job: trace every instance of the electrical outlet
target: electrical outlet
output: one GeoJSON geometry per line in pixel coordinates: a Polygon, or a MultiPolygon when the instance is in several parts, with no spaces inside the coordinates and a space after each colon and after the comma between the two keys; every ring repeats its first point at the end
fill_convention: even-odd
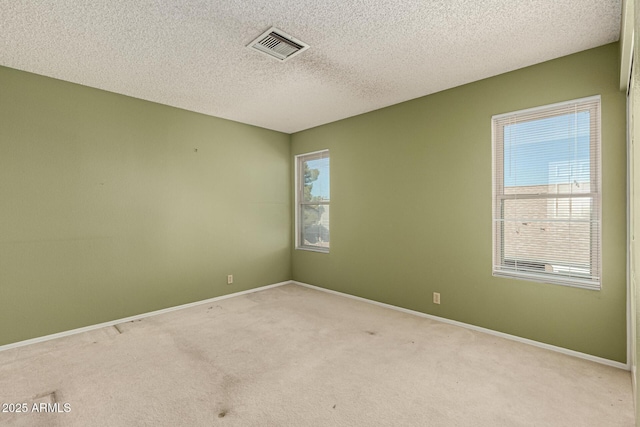
{"type": "Polygon", "coordinates": [[[231,274],[227,276],[227,283],[229,284],[233,284],[233,275],[231,274]]]}
{"type": "Polygon", "coordinates": [[[433,303],[436,304],[440,304],[440,293],[436,292],[434,292],[433,295],[433,303]]]}

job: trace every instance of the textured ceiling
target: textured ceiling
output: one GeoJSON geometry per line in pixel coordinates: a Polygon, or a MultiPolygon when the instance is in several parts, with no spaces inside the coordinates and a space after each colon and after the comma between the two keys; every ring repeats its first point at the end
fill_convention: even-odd
{"type": "Polygon", "coordinates": [[[273,0],[268,2],[255,0],[0,0],[0,64],[5,66],[262,127],[291,133],[608,43],[619,39],[622,0],[341,0],[273,0]],[[310,49],[283,63],[244,47],[272,25],[311,45],[310,49]]]}

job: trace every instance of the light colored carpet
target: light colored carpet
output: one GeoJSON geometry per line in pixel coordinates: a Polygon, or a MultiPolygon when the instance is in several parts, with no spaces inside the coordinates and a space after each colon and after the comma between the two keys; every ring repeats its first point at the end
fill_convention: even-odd
{"type": "Polygon", "coordinates": [[[375,426],[633,426],[633,408],[630,376],[628,372],[515,342],[294,285],[284,286],[42,343],[0,352],[0,403],[27,403],[29,413],[0,413],[0,426],[13,426],[375,426]],[[34,404],[49,403],[48,408],[70,409],[69,413],[31,413],[34,404]]]}

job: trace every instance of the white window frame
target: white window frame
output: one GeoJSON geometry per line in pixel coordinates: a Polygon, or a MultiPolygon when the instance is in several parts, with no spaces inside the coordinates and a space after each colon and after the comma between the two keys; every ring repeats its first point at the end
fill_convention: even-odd
{"type": "MultiPolygon", "coordinates": [[[[330,158],[329,149],[300,154],[295,156],[295,248],[297,249],[325,253],[329,253],[330,248],[326,247],[311,245],[305,245],[302,238],[302,210],[305,205],[321,205],[330,206],[330,200],[307,202],[304,201],[304,181],[303,177],[304,169],[302,166],[303,162],[323,158],[330,158]]],[[[328,167],[330,172],[331,166],[328,167]]],[[[329,186],[331,181],[329,178],[329,186]]]]}
{"type": "Polygon", "coordinates": [[[584,98],[492,116],[492,243],[493,247],[492,268],[492,276],[513,278],[597,290],[601,290],[602,262],[602,205],[601,182],[602,169],[601,164],[601,102],[600,95],[584,98]],[[566,114],[567,106],[574,106],[579,110],[590,111],[591,128],[590,139],[590,193],[580,193],[580,196],[590,197],[594,207],[589,217],[590,227],[591,256],[590,261],[590,278],[573,277],[551,272],[540,273],[515,269],[505,262],[503,251],[503,237],[504,220],[501,208],[505,200],[518,198],[545,199],[570,197],[566,194],[504,194],[504,130],[506,119],[536,120],[566,114]],[[531,118],[533,112],[535,118],[531,118]]]}

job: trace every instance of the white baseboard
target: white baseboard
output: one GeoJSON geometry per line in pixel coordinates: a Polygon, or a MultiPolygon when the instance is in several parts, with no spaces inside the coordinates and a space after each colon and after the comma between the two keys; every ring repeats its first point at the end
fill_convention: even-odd
{"type": "Polygon", "coordinates": [[[440,317],[379,302],[356,296],[312,285],[296,281],[290,281],[292,283],[305,287],[349,298],[391,309],[413,315],[461,327],[495,336],[515,341],[564,354],[609,366],[629,371],[630,367],[629,364],[619,362],[595,356],[556,346],[524,338],[492,330],[461,322],[440,317]]]}
{"type": "MultiPolygon", "coordinates": [[[[2,351],[55,339],[94,330],[161,314],[218,301],[289,284],[293,284],[353,299],[436,321],[461,327],[538,347],[609,366],[625,370],[631,370],[631,365],[548,344],[484,328],[469,324],[399,307],[336,291],[292,280],[277,283],[221,296],[137,315],[62,332],[8,344],[0,347],[0,351],[2,351]]],[[[635,383],[635,371],[631,377],[635,383]]]]}
{"type": "Polygon", "coordinates": [[[634,405],[634,411],[637,411],[637,382],[636,378],[637,370],[635,363],[631,367],[632,386],[632,390],[634,405]]]}
{"type": "Polygon", "coordinates": [[[35,338],[0,346],[0,352],[11,349],[51,340],[111,326],[144,318],[158,315],[187,308],[218,301],[234,297],[264,290],[292,283],[290,281],[286,281],[247,290],[212,298],[154,311],[115,320],[62,332],[35,338]]]}

